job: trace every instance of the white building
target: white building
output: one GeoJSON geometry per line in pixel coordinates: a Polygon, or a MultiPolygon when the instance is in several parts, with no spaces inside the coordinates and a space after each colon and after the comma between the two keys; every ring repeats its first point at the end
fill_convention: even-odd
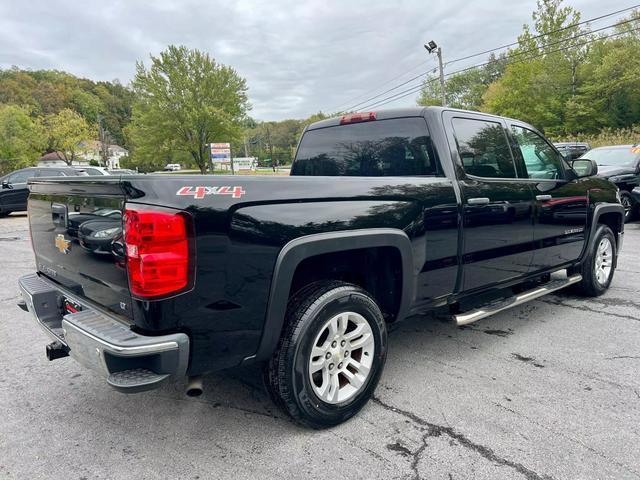
{"type": "Polygon", "coordinates": [[[120,168],[120,159],[123,157],[128,156],[129,151],[119,145],[111,144],[107,146],[107,164],[103,166],[102,149],[103,149],[102,142],[98,141],[87,141],[80,144],[82,152],[78,155],[89,161],[94,161],[110,170],[120,168]]]}
{"type": "MultiPolygon", "coordinates": [[[[48,167],[63,166],[67,166],[67,165],[62,155],[57,152],[52,152],[46,154],[39,158],[37,165],[39,167],[48,167]]],[[[89,161],[81,158],[77,158],[71,162],[73,166],[89,166],[89,161]]]]}
{"type": "MultiPolygon", "coordinates": [[[[102,143],[98,141],[87,141],[81,143],[75,159],[71,162],[73,166],[89,166],[91,161],[94,161],[110,170],[115,169],[120,169],[120,159],[128,155],[128,151],[122,147],[114,144],[108,146],[108,150],[107,165],[103,165],[102,153],[101,152],[102,143]]],[[[38,161],[38,166],[42,167],[61,166],[66,165],[62,155],[57,152],[51,152],[41,157],[38,161]]]]}

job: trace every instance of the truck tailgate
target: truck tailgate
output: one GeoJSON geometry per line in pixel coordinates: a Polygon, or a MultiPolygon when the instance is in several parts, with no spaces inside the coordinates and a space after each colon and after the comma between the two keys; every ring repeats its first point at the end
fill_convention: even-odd
{"type": "MultiPolygon", "coordinates": [[[[122,214],[126,197],[117,176],[106,180],[86,179],[74,181],[67,178],[63,182],[53,179],[40,179],[31,182],[28,208],[32,242],[38,271],[66,287],[80,297],[84,297],[116,313],[132,319],[131,299],[125,265],[125,252],[122,237],[122,214]]],[[[66,310],[73,314],[74,304],[66,305],[66,310]]]]}

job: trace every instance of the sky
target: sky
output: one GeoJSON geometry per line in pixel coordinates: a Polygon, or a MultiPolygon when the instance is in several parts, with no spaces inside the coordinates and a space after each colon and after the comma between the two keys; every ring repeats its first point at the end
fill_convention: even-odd
{"type": "MultiPolygon", "coordinates": [[[[432,39],[442,47],[446,71],[482,62],[486,55],[446,67],[446,61],[515,41],[524,23],[530,23],[536,0],[485,0],[473,2],[462,0],[408,0],[404,1],[318,0],[227,1],[203,0],[167,1],[105,0],[0,0],[0,68],[57,69],[95,80],[119,80],[126,85],[133,78],[136,60],[149,64],[149,55],[156,55],[170,44],[182,45],[206,51],[219,62],[233,67],[247,80],[252,117],[259,120],[279,120],[289,118],[304,118],[319,111],[335,112],[355,105],[436,66],[436,55],[429,55],[422,45],[432,39]]],[[[565,4],[578,9],[586,19],[632,6],[632,0],[565,0],[565,4]]],[[[384,108],[415,105],[417,93],[387,104],[384,108]]],[[[593,29],[613,23],[617,16],[594,23],[593,29]]],[[[382,99],[416,84],[417,80],[376,99],[382,99]]]]}

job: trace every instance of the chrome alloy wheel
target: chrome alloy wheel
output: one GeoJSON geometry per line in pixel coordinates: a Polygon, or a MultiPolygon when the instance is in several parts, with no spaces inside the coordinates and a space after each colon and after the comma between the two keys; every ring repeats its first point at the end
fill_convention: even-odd
{"type": "Polygon", "coordinates": [[[609,238],[602,238],[597,249],[594,268],[595,277],[600,285],[606,285],[611,273],[613,261],[613,248],[609,238]]]}
{"type": "Polygon", "coordinates": [[[623,195],[621,199],[621,203],[624,208],[625,212],[625,218],[631,217],[631,213],[633,208],[633,203],[631,197],[628,195],[623,195]]]}
{"type": "Polygon", "coordinates": [[[320,330],[314,341],[309,361],[309,379],[315,393],[320,399],[329,404],[335,404],[343,402],[351,398],[363,387],[370,373],[375,350],[375,344],[372,330],[366,319],[360,314],[353,312],[343,312],[329,319],[320,330]]]}

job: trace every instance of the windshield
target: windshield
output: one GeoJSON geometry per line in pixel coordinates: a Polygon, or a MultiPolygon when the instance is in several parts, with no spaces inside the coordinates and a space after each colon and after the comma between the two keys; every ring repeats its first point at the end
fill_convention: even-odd
{"type": "Polygon", "coordinates": [[[634,164],[640,157],[640,147],[633,147],[629,146],[624,148],[596,148],[586,153],[582,158],[593,160],[600,166],[622,166],[634,164]]]}

